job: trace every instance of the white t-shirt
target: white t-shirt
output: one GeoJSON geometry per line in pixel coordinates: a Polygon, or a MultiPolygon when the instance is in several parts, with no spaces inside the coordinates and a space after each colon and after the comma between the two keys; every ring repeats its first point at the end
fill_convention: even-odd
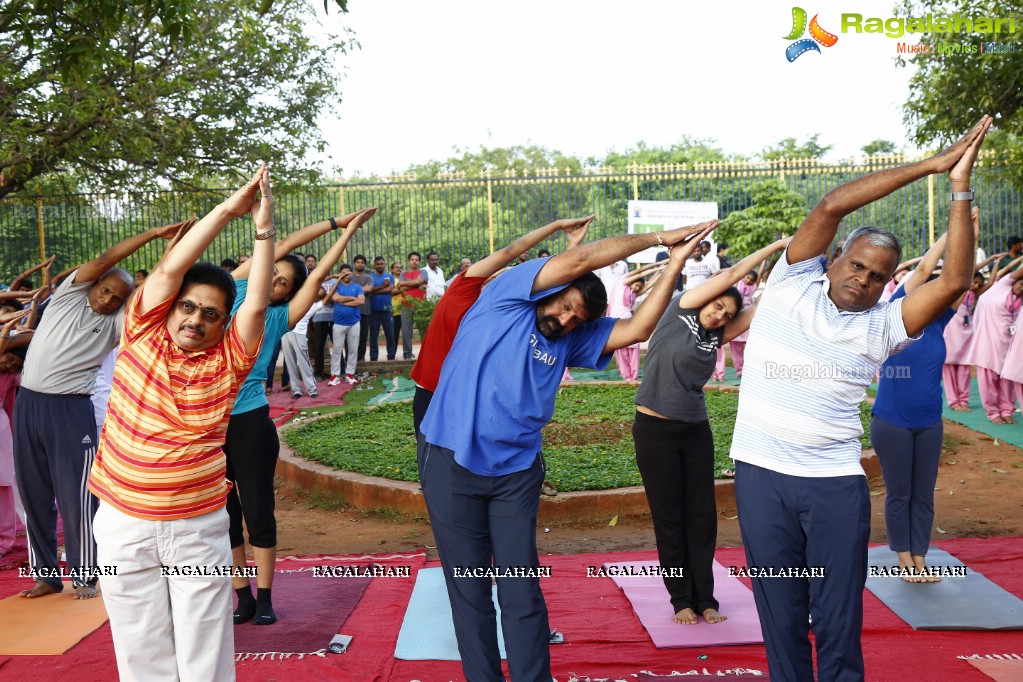
{"type": "Polygon", "coordinates": [[[718,270],[713,267],[713,263],[705,256],[702,260],[696,261],[691,258],[687,260],[683,268],[682,273],[686,277],[685,286],[687,290],[691,289],[701,284],[710,278],[713,273],[718,270]]]}

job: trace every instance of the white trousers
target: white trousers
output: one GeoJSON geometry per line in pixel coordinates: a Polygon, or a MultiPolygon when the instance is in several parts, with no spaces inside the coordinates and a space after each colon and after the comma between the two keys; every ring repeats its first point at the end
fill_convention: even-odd
{"type": "Polygon", "coordinates": [[[333,328],[333,346],[331,354],[331,373],[335,376],[341,376],[341,350],[345,350],[345,374],[354,374],[356,369],[358,345],[360,333],[360,322],[357,322],[347,327],[336,323],[333,328]]]}
{"type": "Polygon", "coordinates": [[[317,394],[317,388],[309,355],[307,336],[293,331],[284,334],[281,340],[281,345],[292,386],[292,393],[300,393],[298,380],[301,380],[307,395],[317,394]]]}
{"type": "Polygon", "coordinates": [[[231,567],[232,557],[228,536],[229,518],[225,508],[192,518],[168,521],[148,521],[128,515],[102,501],[94,521],[99,567],[116,567],[116,576],[101,576],[101,592],[110,622],[119,675],[122,682],[145,681],[223,682],[235,680],[231,585],[230,572],[222,576],[163,576],[160,568],[193,570],[197,567],[231,567]]]}

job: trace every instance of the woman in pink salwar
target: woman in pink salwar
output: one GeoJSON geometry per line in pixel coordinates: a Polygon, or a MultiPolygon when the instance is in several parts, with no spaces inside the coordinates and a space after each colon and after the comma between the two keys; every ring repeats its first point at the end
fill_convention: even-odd
{"type": "MultiPolygon", "coordinates": [[[[947,402],[952,411],[967,412],[971,411],[968,405],[971,395],[971,365],[966,361],[974,333],[974,320],[976,304],[979,298],[990,286],[991,282],[986,282],[979,269],[975,274],[970,288],[959,305],[953,319],[944,329],[944,336],[947,352],[942,377],[947,402]]],[[[988,259],[979,265],[981,269],[1001,254],[988,259]]]]}
{"type": "Polygon", "coordinates": [[[968,363],[976,366],[982,405],[989,420],[996,424],[1015,424],[1013,416],[1016,389],[1012,382],[1002,376],[1010,346],[1020,322],[1018,316],[1023,303],[1023,269],[1014,270],[1023,260],[1022,256],[997,272],[989,290],[977,300],[973,321],[974,333],[965,359],[968,363]]]}

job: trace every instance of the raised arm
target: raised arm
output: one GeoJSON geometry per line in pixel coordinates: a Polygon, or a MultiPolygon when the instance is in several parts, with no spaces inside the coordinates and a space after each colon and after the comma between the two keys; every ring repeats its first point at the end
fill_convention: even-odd
{"type": "MultiPolygon", "coordinates": [[[[668,265],[661,271],[663,275],[646,300],[633,314],[631,318],[618,320],[615,324],[602,353],[606,353],[649,339],[672,297],[675,283],[687,258],[699,247],[699,243],[717,227],[719,221],[713,220],[697,226],[698,231],[692,232],[695,236],[685,243],[675,242],[669,253],[668,265]]],[[[611,263],[621,259],[616,257],[611,263]]],[[[681,228],[687,231],[694,228],[681,228]]]]}
{"type": "MultiPolygon", "coordinates": [[[[197,261],[199,257],[230,220],[249,213],[256,192],[260,187],[261,178],[269,172],[265,164],[251,180],[193,225],[172,250],[168,251],[147,278],[138,311],[142,315],[177,293],[180,289],[185,272],[197,261]]],[[[173,238],[180,230],[182,223],[159,228],[162,237],[173,238]]],[[[82,275],[76,273],[76,280],[82,275]]]]}
{"type": "MultiPolygon", "coordinates": [[[[356,232],[377,211],[376,207],[372,207],[344,216],[339,223],[343,222],[344,230],[339,238],[323,256],[308,277],[304,285],[294,296],[289,303],[289,328],[293,328],[306,314],[316,299],[323,280],[340,258],[349,242],[356,232]]],[[[305,232],[308,228],[297,233],[305,232]]]]}
{"type": "Polygon", "coordinates": [[[560,230],[566,232],[570,248],[577,246],[585,235],[595,216],[591,215],[582,218],[564,219],[558,220],[532,231],[469,267],[465,273],[464,277],[490,277],[503,268],[511,261],[531,249],[545,239],[560,230]]]}
{"type": "Polygon", "coordinates": [[[637,281],[643,279],[654,270],[661,270],[668,266],[667,260],[644,265],[631,272],[624,276],[623,285],[628,286],[637,281]]]}
{"type": "Polygon", "coordinates": [[[907,295],[911,293],[919,287],[927,282],[936,267],[945,249],[947,238],[947,232],[940,237],[934,243],[928,250],[923,257],[919,258],[919,265],[903,280],[902,285],[907,295]]]}
{"type": "Polygon", "coordinates": [[[134,253],[148,243],[158,238],[170,239],[174,237],[182,223],[175,223],[149,229],[115,244],[98,257],[80,266],[74,274],[74,283],[93,282],[120,262],[134,253]]]}
{"type": "MultiPolygon", "coordinates": [[[[951,202],[949,226],[946,236],[944,265],[939,277],[923,284],[907,295],[902,305],[902,315],[907,334],[916,335],[948,308],[969,288],[975,269],[975,239],[969,201],[956,200],[951,202]]],[[[977,155],[992,119],[986,115],[966,137],[970,138],[970,143],[949,170],[949,179],[952,192],[964,192],[970,189],[970,178],[977,155]]]]}
{"type": "Polygon", "coordinates": [[[533,293],[549,289],[569,283],[584,274],[616,262],[647,248],[662,245],[670,247],[692,236],[704,232],[708,233],[717,227],[719,221],[715,219],[693,226],[663,231],[611,237],[583,245],[552,257],[541,269],[534,280],[532,288],[533,293]]]}
{"type": "MultiPolygon", "coordinates": [[[[335,229],[344,229],[359,211],[343,216],[334,216],[329,219],[312,224],[283,238],[276,243],[274,258],[275,262],[286,255],[335,229]]],[[[232,273],[232,277],[236,280],[248,279],[251,263],[247,261],[238,266],[232,273]]]]}
{"type": "Polygon", "coordinates": [[[935,156],[913,163],[872,173],[839,186],[829,191],[811,211],[798,230],[786,254],[789,263],[801,262],[822,254],[832,242],[842,219],[854,211],[918,179],[928,175],[947,171],[962,158],[970,146],[982,137],[990,123],[989,117],[985,116],[970,131],[954,144],[935,156]]]}
{"type": "Polygon", "coordinates": [[[17,290],[22,281],[38,271],[49,266],[54,262],[56,257],[55,255],[51,255],[50,257],[39,264],[28,269],[17,276],[9,286],[9,290],[17,290]]]}
{"type": "MultiPolygon", "coordinates": [[[[237,326],[247,353],[252,356],[259,350],[265,331],[265,319],[271,293],[274,267],[275,237],[276,233],[273,220],[274,202],[270,181],[269,170],[265,165],[256,178],[261,196],[259,200],[249,199],[249,212],[255,225],[254,244],[251,258],[246,262],[251,264],[246,297],[236,312],[233,324],[237,326]]],[[[172,254],[182,247],[198,226],[198,223],[182,240],[172,254]]]]}

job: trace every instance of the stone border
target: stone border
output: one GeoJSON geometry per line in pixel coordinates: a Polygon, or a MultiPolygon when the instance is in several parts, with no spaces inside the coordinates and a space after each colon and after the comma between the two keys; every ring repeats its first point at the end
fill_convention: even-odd
{"type": "MultiPolygon", "coordinates": [[[[276,475],[290,485],[311,491],[317,490],[341,496],[347,504],[360,509],[392,509],[407,515],[427,516],[426,506],[419,484],[376,477],[336,469],[296,456],[282,440],[276,475]]],[[[552,497],[542,496],[539,509],[539,523],[606,520],[616,516],[637,516],[650,514],[643,487],[631,487],[612,490],[565,492],[552,497]]],[[[731,479],[715,480],[715,494],[718,511],[735,510],[734,483],[731,479]]],[[[873,450],[864,450],[860,463],[869,479],[881,474],[879,462],[873,450]]]]}

